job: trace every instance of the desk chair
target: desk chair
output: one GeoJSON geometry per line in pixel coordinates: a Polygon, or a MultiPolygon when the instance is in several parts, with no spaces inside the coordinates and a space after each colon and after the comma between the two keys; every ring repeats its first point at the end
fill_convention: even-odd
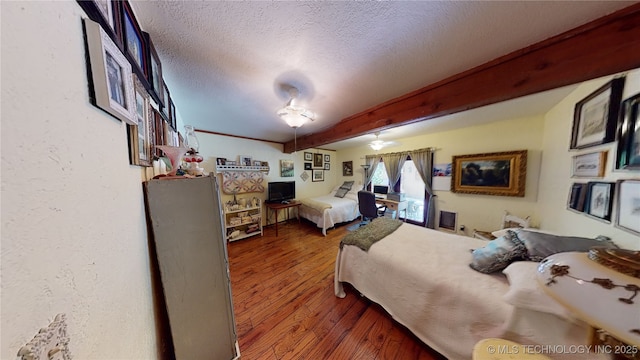
{"type": "Polygon", "coordinates": [[[386,206],[377,207],[376,199],[374,193],[367,191],[362,190],[358,192],[359,211],[361,215],[361,221],[360,226],[365,225],[371,220],[378,217],[384,216],[386,210],[386,206]]]}

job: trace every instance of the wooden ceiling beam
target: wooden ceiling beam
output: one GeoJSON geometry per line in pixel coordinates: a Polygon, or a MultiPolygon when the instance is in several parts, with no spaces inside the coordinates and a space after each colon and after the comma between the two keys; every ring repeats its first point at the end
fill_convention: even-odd
{"type": "Polygon", "coordinates": [[[346,118],[329,129],[297,138],[297,150],[293,140],[285,143],[283,152],[290,153],[294,151],[317,147],[338,141],[471,109],[544,91],[640,67],[640,2],[564,33],[511,53],[471,69],[346,118]]]}

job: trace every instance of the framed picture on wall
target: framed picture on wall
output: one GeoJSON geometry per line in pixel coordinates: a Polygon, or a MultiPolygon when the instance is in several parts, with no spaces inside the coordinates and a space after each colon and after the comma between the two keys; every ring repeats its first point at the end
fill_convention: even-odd
{"type": "Polygon", "coordinates": [[[146,46],[148,47],[147,54],[148,57],[147,62],[147,75],[149,82],[149,91],[152,96],[160,106],[164,106],[163,93],[162,68],[161,61],[149,34],[143,31],[143,35],[145,39],[146,46]]]}
{"type": "Polygon", "coordinates": [[[572,177],[603,177],[605,173],[605,168],[607,157],[607,151],[601,151],[573,156],[572,177]]]}
{"type": "Polygon", "coordinates": [[[105,32],[98,23],[88,19],[84,19],[89,59],[89,65],[91,70],[90,89],[90,100],[93,104],[120,120],[132,125],[136,125],[134,85],[131,65],[113,41],[105,32]]]}
{"type": "Polygon", "coordinates": [[[77,2],[83,9],[90,19],[100,24],[105,31],[116,44],[121,45],[121,35],[122,33],[120,21],[120,2],[109,0],[82,0],[77,2]]]}
{"type": "Polygon", "coordinates": [[[310,152],[304,152],[304,161],[313,161],[313,154],[310,152]]]}
{"type": "Polygon", "coordinates": [[[617,187],[617,215],[615,223],[615,226],[636,235],[640,235],[640,180],[636,179],[631,180],[619,180],[616,185],[617,187]]]}
{"type": "Polygon", "coordinates": [[[323,169],[326,170],[330,170],[330,163],[326,162],[325,164],[324,162],[324,166],[323,169]]]}
{"type": "Polygon", "coordinates": [[[614,141],[617,122],[625,79],[623,76],[612,80],[598,89],[582,100],[577,103],[574,110],[574,115],[572,135],[570,149],[579,149],[589,147],[614,141]]]}
{"type": "Polygon", "coordinates": [[[313,168],[320,169],[324,168],[323,167],[323,155],[319,153],[315,153],[317,154],[313,154],[313,168]]]}
{"type": "Polygon", "coordinates": [[[280,164],[281,172],[280,176],[283,177],[293,177],[294,175],[294,161],[292,160],[280,160],[280,164]]]}
{"type": "Polygon", "coordinates": [[[324,162],[326,163],[330,162],[330,156],[329,154],[325,154],[324,157],[324,162]]]}
{"type": "Polygon", "coordinates": [[[574,211],[580,212],[582,213],[584,211],[586,198],[588,190],[587,183],[573,183],[571,187],[568,200],[567,208],[574,211]]]}
{"type": "Polygon", "coordinates": [[[452,192],[460,193],[524,197],[525,191],[527,156],[527,150],[453,156],[452,169],[452,192]]]}
{"type": "Polygon", "coordinates": [[[312,170],[312,163],[306,162],[304,164],[304,170],[312,170]]]}
{"type": "Polygon", "coordinates": [[[319,170],[315,169],[313,170],[312,171],[312,182],[320,182],[324,181],[324,170],[319,170]]]}
{"type": "Polygon", "coordinates": [[[343,176],[353,176],[353,162],[351,161],[347,161],[342,163],[343,165],[343,176]]]}
{"type": "Polygon", "coordinates": [[[616,168],[628,170],[640,170],[640,93],[623,101],[622,108],[622,113],[619,119],[618,130],[618,145],[616,159],[616,168]]]}
{"type": "Polygon", "coordinates": [[[589,215],[605,221],[611,221],[611,215],[613,202],[613,198],[615,187],[615,183],[603,182],[589,182],[588,184],[587,207],[585,212],[589,215]]]}
{"type": "Polygon", "coordinates": [[[147,166],[152,166],[151,151],[151,135],[150,126],[152,115],[150,108],[150,104],[149,95],[146,89],[138,79],[138,77],[134,74],[136,109],[136,115],[137,125],[128,125],[130,158],[130,163],[134,165],[147,166]]]}

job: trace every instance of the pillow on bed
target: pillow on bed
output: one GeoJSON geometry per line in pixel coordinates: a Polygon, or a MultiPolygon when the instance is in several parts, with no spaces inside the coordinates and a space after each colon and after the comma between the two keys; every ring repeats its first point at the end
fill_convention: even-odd
{"type": "Polygon", "coordinates": [[[546,293],[541,287],[536,279],[537,269],[539,263],[530,261],[516,261],[511,264],[502,271],[507,276],[509,283],[509,290],[503,295],[503,299],[508,303],[516,307],[553,314],[565,319],[573,319],[571,313],[546,293]]]}
{"type": "Polygon", "coordinates": [[[354,183],[354,181],[345,181],[340,187],[340,188],[344,188],[348,190],[351,190],[354,183]]]}
{"type": "Polygon", "coordinates": [[[518,238],[513,231],[508,231],[506,235],[492,240],[484,247],[473,250],[472,255],[472,261],[469,266],[475,270],[484,273],[491,273],[502,270],[514,261],[520,259],[524,259],[527,251],[525,246],[518,238]]]}
{"type": "Polygon", "coordinates": [[[610,248],[617,248],[610,238],[603,236],[599,236],[595,238],[590,238],[563,236],[520,229],[515,232],[515,236],[525,245],[527,252],[527,259],[534,261],[541,261],[545,258],[555,253],[576,251],[579,252],[588,252],[591,247],[598,246],[602,246],[610,248]]]}
{"type": "Polygon", "coordinates": [[[334,196],[337,197],[342,198],[346,195],[349,190],[349,189],[344,188],[340,187],[336,192],[334,196]]]}

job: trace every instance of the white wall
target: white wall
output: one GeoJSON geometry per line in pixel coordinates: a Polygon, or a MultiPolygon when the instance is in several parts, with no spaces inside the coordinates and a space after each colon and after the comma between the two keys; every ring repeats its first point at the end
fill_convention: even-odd
{"type": "MultiPolygon", "coordinates": [[[[527,149],[528,151],[525,197],[514,197],[479,195],[453,193],[449,191],[436,191],[436,210],[458,211],[458,224],[466,227],[466,234],[470,235],[474,228],[489,230],[494,230],[500,227],[503,214],[505,210],[520,216],[534,215],[538,194],[538,181],[542,149],[543,117],[524,118],[498,122],[451,131],[430,134],[397,140],[401,145],[382,149],[377,153],[394,152],[431,147],[436,148],[434,159],[436,164],[451,162],[454,155],[509,151],[527,149]]],[[[376,153],[368,147],[359,147],[338,151],[338,160],[340,164],[344,161],[354,161],[354,177],[343,177],[341,172],[337,181],[356,180],[362,183],[363,173],[360,165],[364,163],[364,156],[376,153]]]]}
{"type": "MultiPolygon", "coordinates": [[[[613,239],[618,245],[632,249],[640,249],[640,237],[617,228],[612,223],[606,223],[566,209],[567,200],[571,184],[575,182],[600,181],[614,182],[619,179],[640,178],[640,173],[636,171],[614,171],[617,142],[592,147],[580,150],[569,150],[571,137],[574,105],[614,77],[610,76],[583,83],[578,88],[546,114],[545,118],[543,163],[540,186],[541,190],[538,211],[538,215],[541,219],[542,227],[561,233],[592,237],[599,235],[606,235],[613,239]],[[572,156],[606,150],[608,151],[605,177],[598,179],[579,179],[571,178],[572,156]]],[[[640,91],[640,70],[635,70],[628,73],[626,77],[623,99],[630,97],[640,91]]],[[[614,202],[614,209],[612,220],[616,215],[614,202]]]]}
{"type": "Polygon", "coordinates": [[[1,253],[1,359],[14,359],[21,346],[30,340],[59,313],[67,314],[70,347],[75,359],[153,359],[158,357],[152,296],[149,257],[141,181],[141,168],[129,165],[125,124],[89,104],[81,17],[85,15],[75,1],[53,2],[3,2],[1,6],[2,96],[2,226],[1,253]]]}

